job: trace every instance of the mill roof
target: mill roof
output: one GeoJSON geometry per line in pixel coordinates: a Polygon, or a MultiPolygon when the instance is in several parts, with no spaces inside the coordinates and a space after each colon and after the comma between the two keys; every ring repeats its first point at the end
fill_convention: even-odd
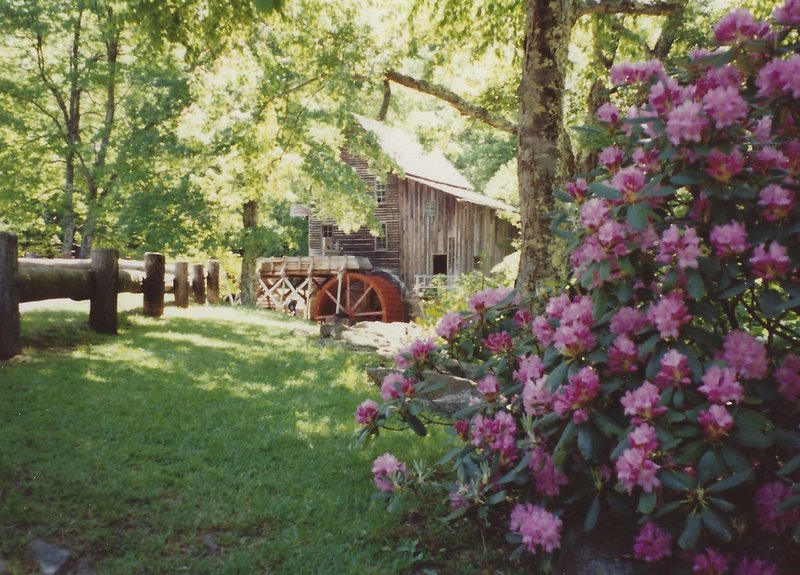
{"type": "Polygon", "coordinates": [[[379,121],[356,115],[357,119],[362,128],[374,134],[382,151],[392,159],[404,173],[407,179],[418,182],[451,195],[460,200],[504,211],[519,211],[515,207],[477,192],[467,178],[456,169],[439,150],[427,150],[409,133],[399,128],[391,126],[379,121]]]}

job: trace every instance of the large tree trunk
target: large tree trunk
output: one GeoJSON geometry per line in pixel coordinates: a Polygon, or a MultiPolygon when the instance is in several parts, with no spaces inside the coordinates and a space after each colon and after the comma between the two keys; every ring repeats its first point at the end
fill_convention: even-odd
{"type": "Polygon", "coordinates": [[[575,20],[574,3],[570,0],[558,3],[547,0],[525,0],[525,54],[519,94],[518,169],[522,230],[521,256],[517,287],[524,290],[535,290],[549,283],[564,281],[567,269],[566,252],[551,232],[548,214],[554,207],[553,189],[563,182],[571,164],[571,153],[563,123],[563,100],[570,33],[575,20]]]}
{"type": "Polygon", "coordinates": [[[243,206],[243,222],[242,265],[240,285],[242,305],[255,306],[257,301],[257,292],[258,280],[256,272],[256,262],[258,255],[258,247],[254,239],[256,229],[258,225],[258,201],[249,199],[243,206]]]}

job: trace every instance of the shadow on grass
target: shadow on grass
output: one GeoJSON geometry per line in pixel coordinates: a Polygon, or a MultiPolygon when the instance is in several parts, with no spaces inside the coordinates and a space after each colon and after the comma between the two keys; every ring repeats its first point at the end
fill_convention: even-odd
{"type": "Polygon", "coordinates": [[[431,451],[431,442],[407,448],[404,437],[382,442],[378,449],[352,450],[355,406],[372,392],[362,373],[369,358],[339,348],[320,346],[295,324],[280,328],[238,309],[225,319],[174,316],[158,320],[123,313],[119,336],[100,336],[88,330],[86,313],[40,310],[23,318],[26,343],[34,348],[25,361],[0,367],[0,553],[26,570],[25,543],[36,536],[65,546],[106,573],[400,573],[412,558],[395,548],[383,509],[371,505],[370,461],[384,450],[401,447],[412,458],[431,451]]]}

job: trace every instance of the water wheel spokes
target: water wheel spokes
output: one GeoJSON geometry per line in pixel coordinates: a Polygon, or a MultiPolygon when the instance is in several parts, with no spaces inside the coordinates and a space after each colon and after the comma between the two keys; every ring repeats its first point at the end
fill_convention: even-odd
{"type": "Polygon", "coordinates": [[[316,301],[314,317],[319,321],[333,316],[346,317],[354,321],[404,321],[405,313],[401,295],[398,289],[386,278],[351,272],[342,274],[341,279],[334,277],[328,280],[321,288],[316,301]]]}

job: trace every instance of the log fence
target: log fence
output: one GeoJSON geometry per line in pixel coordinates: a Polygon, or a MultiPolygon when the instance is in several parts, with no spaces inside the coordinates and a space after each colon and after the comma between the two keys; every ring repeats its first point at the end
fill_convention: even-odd
{"type": "Polygon", "coordinates": [[[0,360],[5,360],[20,354],[21,344],[19,304],[50,299],[67,298],[78,301],[90,300],[89,327],[95,331],[108,334],[117,334],[117,297],[119,293],[143,293],[143,314],[155,318],[163,315],[165,294],[172,293],[177,307],[188,308],[190,290],[196,303],[219,303],[219,261],[211,260],[206,268],[203,264],[193,264],[191,280],[189,276],[189,262],[181,261],[166,265],[164,254],[146,252],[144,261],[120,260],[116,249],[94,249],[90,259],[35,259],[18,257],[18,245],[16,235],[0,231],[0,360]]]}

